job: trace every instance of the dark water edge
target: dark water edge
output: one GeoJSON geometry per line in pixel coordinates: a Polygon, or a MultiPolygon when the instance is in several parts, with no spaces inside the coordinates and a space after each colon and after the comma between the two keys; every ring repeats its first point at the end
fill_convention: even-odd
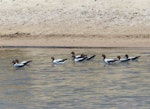
{"type": "Polygon", "coordinates": [[[150,47],[100,47],[86,46],[0,46],[0,48],[49,48],[62,49],[60,48],[65,49],[99,49],[97,48],[104,49],[122,49],[120,48],[126,49],[130,49],[128,50],[133,49],[137,50],[140,49],[144,49],[142,50],[146,49],[144,50],[149,49],[150,49],[150,47]]]}

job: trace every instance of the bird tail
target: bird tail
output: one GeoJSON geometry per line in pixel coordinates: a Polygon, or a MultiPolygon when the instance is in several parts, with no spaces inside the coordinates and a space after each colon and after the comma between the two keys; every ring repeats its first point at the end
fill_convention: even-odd
{"type": "Polygon", "coordinates": [[[31,62],[33,61],[31,60],[29,60],[25,63],[24,64],[26,65],[31,62]]]}
{"type": "Polygon", "coordinates": [[[65,59],[62,60],[64,61],[69,60],[67,58],[65,59]]]}
{"type": "Polygon", "coordinates": [[[96,55],[95,55],[88,57],[87,60],[89,60],[93,59],[96,55]]]}

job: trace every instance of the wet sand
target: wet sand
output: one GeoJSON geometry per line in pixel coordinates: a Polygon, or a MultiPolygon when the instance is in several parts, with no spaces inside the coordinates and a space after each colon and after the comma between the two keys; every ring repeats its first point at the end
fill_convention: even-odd
{"type": "Polygon", "coordinates": [[[35,47],[42,47],[46,46],[53,47],[150,47],[150,36],[149,34],[139,35],[141,34],[127,35],[87,35],[77,34],[79,35],[71,34],[61,34],[37,35],[32,35],[28,33],[13,33],[15,34],[1,35],[0,38],[0,45],[1,47],[10,46],[15,47],[19,46],[35,47]]]}

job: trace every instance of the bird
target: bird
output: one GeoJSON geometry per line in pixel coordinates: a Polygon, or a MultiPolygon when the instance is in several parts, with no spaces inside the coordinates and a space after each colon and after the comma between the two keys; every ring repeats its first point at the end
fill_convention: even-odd
{"type": "Polygon", "coordinates": [[[125,58],[121,58],[121,56],[117,56],[118,60],[118,61],[122,63],[123,62],[127,62],[131,59],[125,58]]]}
{"type": "Polygon", "coordinates": [[[103,60],[105,64],[113,64],[117,62],[119,60],[115,59],[107,59],[105,54],[102,54],[103,60]]]}
{"type": "Polygon", "coordinates": [[[81,54],[81,56],[87,58],[84,60],[88,61],[93,59],[96,55],[95,54],[91,56],[88,56],[84,54],[81,54]]]}
{"type": "Polygon", "coordinates": [[[51,57],[53,65],[54,64],[61,64],[65,63],[67,59],[56,59],[53,57],[51,57]]]}
{"type": "Polygon", "coordinates": [[[30,60],[19,62],[19,60],[18,59],[14,59],[12,62],[14,67],[16,68],[20,68],[23,67],[29,63],[33,61],[31,60],[30,60]]]}
{"type": "Polygon", "coordinates": [[[81,55],[75,55],[75,52],[72,51],[72,53],[71,51],[72,57],[77,58],[81,58],[79,59],[83,58],[87,58],[86,59],[84,59],[88,61],[92,59],[97,55],[88,56],[82,53],[81,55]]]}
{"type": "Polygon", "coordinates": [[[84,54],[79,55],[75,55],[75,52],[73,51],[71,52],[72,56],[74,62],[80,62],[84,61],[87,57],[86,58],[84,54]]]}
{"type": "Polygon", "coordinates": [[[86,60],[88,61],[94,58],[96,55],[95,54],[91,56],[87,56],[86,60]]]}
{"type": "Polygon", "coordinates": [[[75,55],[75,52],[73,51],[71,52],[72,56],[73,57],[78,58],[82,58],[83,56],[83,54],[79,55],[75,55]]]}
{"type": "Polygon", "coordinates": [[[85,60],[87,58],[83,56],[77,58],[76,56],[72,56],[74,62],[81,62],[85,60]]]}
{"type": "Polygon", "coordinates": [[[125,58],[133,61],[135,60],[139,60],[137,59],[141,56],[129,57],[128,54],[125,54],[125,58]]]}

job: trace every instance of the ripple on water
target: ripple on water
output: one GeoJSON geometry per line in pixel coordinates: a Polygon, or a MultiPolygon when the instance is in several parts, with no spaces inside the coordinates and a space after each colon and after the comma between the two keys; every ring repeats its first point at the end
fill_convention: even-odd
{"type": "Polygon", "coordinates": [[[8,50],[2,49],[0,53],[0,104],[2,108],[21,109],[47,109],[51,108],[62,109],[68,109],[72,108],[83,109],[129,109],[133,108],[140,109],[149,109],[150,105],[150,83],[150,74],[149,76],[150,68],[150,60],[148,60],[150,54],[148,50],[132,49],[123,50],[121,49],[75,49],[76,52],[80,53],[84,52],[90,54],[94,54],[98,55],[93,60],[89,62],[77,63],[73,63],[70,56],[71,49],[14,49],[8,50]],[[116,57],[116,55],[123,55],[127,53],[133,55],[137,54],[142,56],[138,61],[121,64],[111,65],[106,65],[103,63],[101,55],[103,52],[109,56],[107,57],[116,57]],[[24,68],[18,69],[14,69],[10,63],[14,57],[21,60],[28,59],[32,59],[33,61],[30,65],[24,68]],[[49,57],[54,56],[58,58],[63,58],[68,57],[68,61],[62,65],[52,65],[49,57]]]}

